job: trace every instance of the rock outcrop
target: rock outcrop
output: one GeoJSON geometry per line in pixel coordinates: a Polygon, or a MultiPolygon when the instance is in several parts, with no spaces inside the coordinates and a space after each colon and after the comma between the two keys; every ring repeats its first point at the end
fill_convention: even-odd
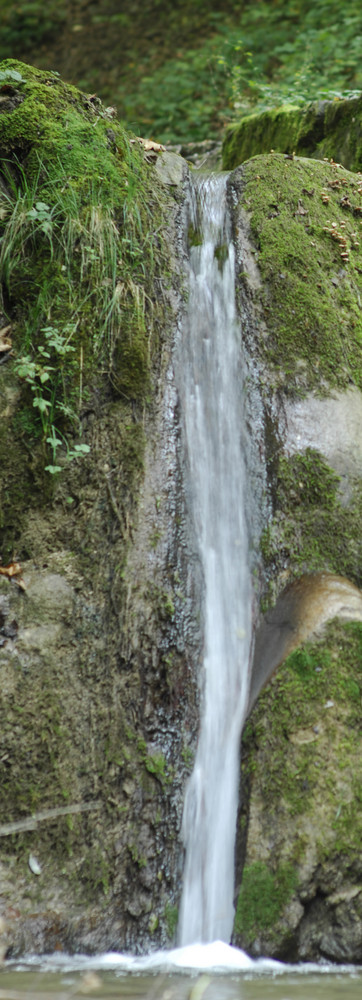
{"type": "Polygon", "coordinates": [[[182,866],[179,832],[185,780],[191,765],[198,723],[196,671],[200,627],[197,616],[200,600],[191,569],[196,558],[184,516],[182,485],[177,455],[178,417],[171,356],[182,304],[181,279],[183,245],[176,234],[184,161],[130,138],[98,100],[62,83],[58,76],[10,61],[3,63],[0,111],[2,316],[0,342],[1,478],[0,675],[1,812],[0,845],[1,912],[7,929],[6,952],[127,948],[137,951],[173,940],[182,866]],[[166,161],[155,170],[158,155],[166,161]]]}
{"type": "Polygon", "coordinates": [[[263,562],[259,624],[257,628],[250,706],[281,660],[288,656],[259,697],[245,727],[242,745],[241,804],[237,843],[237,889],[234,942],[255,955],[268,954],[292,960],[329,958],[335,961],[361,961],[362,909],[360,842],[362,833],[360,800],[361,768],[360,722],[362,689],[361,469],[362,405],[360,214],[362,209],[360,178],[337,165],[273,154],[257,156],[231,174],[240,272],[240,306],[255,372],[264,403],[265,451],[270,506],[261,543],[263,562]]]}

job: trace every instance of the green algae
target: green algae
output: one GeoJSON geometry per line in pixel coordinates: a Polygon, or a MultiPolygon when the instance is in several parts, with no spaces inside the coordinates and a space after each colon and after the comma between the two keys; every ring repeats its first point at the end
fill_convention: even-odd
{"type": "Polygon", "coordinates": [[[362,385],[362,324],[360,306],[362,290],[362,250],[359,240],[361,225],[362,204],[359,177],[335,165],[300,159],[289,160],[277,153],[253,158],[242,169],[244,190],[241,203],[248,214],[255,256],[261,276],[260,307],[266,318],[267,327],[258,344],[260,354],[273,369],[276,386],[290,394],[316,389],[321,391],[333,386],[362,385]]]}
{"type": "Polygon", "coordinates": [[[256,155],[272,151],[319,159],[332,159],[338,161],[351,171],[359,171],[362,167],[362,147],[360,131],[360,121],[362,105],[362,96],[332,101],[319,101],[307,103],[302,107],[283,105],[278,108],[252,114],[229,126],[226,131],[223,146],[223,169],[231,170],[256,155]]]}

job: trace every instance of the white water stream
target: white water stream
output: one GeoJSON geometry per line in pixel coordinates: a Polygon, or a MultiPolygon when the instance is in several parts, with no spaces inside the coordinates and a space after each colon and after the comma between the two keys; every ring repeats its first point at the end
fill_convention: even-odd
{"type": "Polygon", "coordinates": [[[226,202],[226,175],[212,175],[196,181],[190,197],[191,224],[201,241],[190,253],[189,298],[187,318],[183,329],[180,362],[180,388],[187,465],[189,469],[189,496],[204,578],[204,658],[201,682],[201,726],[195,764],[186,793],[183,821],[183,836],[186,848],[186,857],[178,939],[182,946],[195,942],[230,941],[233,923],[234,855],[239,777],[239,741],[247,704],[251,634],[251,589],[245,509],[246,478],[244,453],[243,378],[240,331],[235,308],[234,249],[232,244],[226,202]]]}

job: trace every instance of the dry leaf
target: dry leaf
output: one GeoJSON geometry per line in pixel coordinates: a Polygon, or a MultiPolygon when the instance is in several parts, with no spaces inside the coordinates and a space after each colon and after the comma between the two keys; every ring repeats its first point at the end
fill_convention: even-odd
{"type": "Polygon", "coordinates": [[[161,151],[165,151],[166,147],[149,139],[145,139],[141,137],[137,136],[136,138],[138,142],[140,142],[145,150],[146,151],[153,151],[157,152],[161,151]]]}
{"type": "Polygon", "coordinates": [[[6,326],[0,329],[0,353],[4,353],[12,349],[12,343],[8,335],[11,329],[11,325],[6,326]]]}
{"type": "Polygon", "coordinates": [[[22,571],[20,564],[16,562],[12,562],[8,564],[8,565],[4,567],[0,565],[0,574],[9,578],[15,577],[20,575],[22,571]]]}

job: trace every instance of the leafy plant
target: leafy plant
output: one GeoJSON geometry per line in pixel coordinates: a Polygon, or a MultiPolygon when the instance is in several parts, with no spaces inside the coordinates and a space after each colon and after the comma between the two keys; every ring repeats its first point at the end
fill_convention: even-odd
{"type": "MultiPolygon", "coordinates": [[[[120,126],[116,126],[118,141],[105,160],[103,136],[73,111],[74,97],[72,93],[71,111],[67,105],[67,144],[55,118],[48,127],[54,130],[54,142],[47,141],[44,159],[36,145],[25,165],[12,156],[3,162],[3,185],[0,242],[0,274],[10,307],[16,303],[17,335],[13,335],[13,345],[19,351],[15,371],[32,392],[33,428],[51,449],[52,462],[45,466],[52,475],[61,468],[57,455],[63,446],[68,459],[87,453],[84,445],[69,446],[69,427],[78,427],[78,417],[83,395],[83,381],[96,361],[118,391],[130,399],[143,394],[149,375],[154,307],[146,289],[151,287],[156,262],[153,253],[154,234],[149,225],[149,216],[154,227],[154,198],[149,204],[142,186],[145,174],[141,150],[131,148],[120,126]]],[[[102,113],[95,123],[100,123],[107,140],[107,120],[103,124],[102,113]]],[[[36,95],[35,105],[37,114],[39,99],[36,95]]],[[[18,72],[7,67],[3,72],[18,72]]]]}
{"type": "Polygon", "coordinates": [[[17,358],[14,366],[16,374],[29,386],[33,396],[33,406],[40,417],[45,442],[50,445],[53,457],[53,463],[46,466],[46,471],[52,474],[62,471],[62,466],[56,463],[57,448],[66,447],[66,457],[68,461],[86,454],[91,450],[87,444],[76,445],[70,449],[66,438],[56,428],[56,423],[64,414],[75,419],[71,406],[67,404],[66,386],[64,370],[66,362],[71,366],[72,360],[69,356],[75,351],[75,346],[69,342],[75,331],[74,325],[67,325],[62,335],[57,328],[47,327],[42,329],[46,345],[40,344],[35,348],[33,356],[21,356],[17,358]],[[50,363],[53,359],[55,364],[50,363]]]}
{"type": "Polygon", "coordinates": [[[20,83],[24,82],[24,79],[19,71],[7,69],[9,70],[4,70],[0,71],[0,83],[7,83],[9,82],[20,83]]]}

